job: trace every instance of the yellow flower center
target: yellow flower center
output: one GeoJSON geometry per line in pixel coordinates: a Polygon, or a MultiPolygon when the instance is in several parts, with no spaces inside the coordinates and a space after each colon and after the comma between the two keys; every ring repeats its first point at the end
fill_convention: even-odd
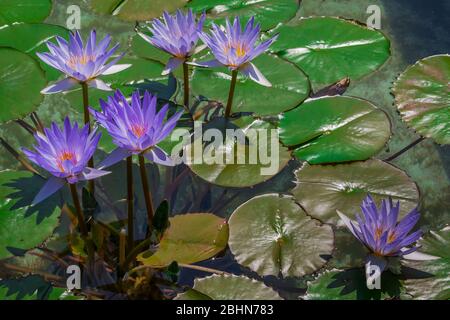
{"type": "Polygon", "coordinates": [[[60,172],[64,172],[64,170],[63,163],[68,160],[74,162],[76,159],[76,157],[74,153],[70,151],[64,151],[58,156],[57,163],[58,168],[62,171],[60,172]]]}
{"type": "Polygon", "coordinates": [[[96,58],[92,55],[84,55],[84,54],[80,56],[72,56],[69,58],[68,65],[73,68],[78,64],[84,65],[91,61],[94,61],[95,59],[96,58]]]}
{"type": "Polygon", "coordinates": [[[142,137],[145,133],[145,128],[143,126],[139,125],[133,125],[131,129],[131,130],[136,137],[138,138],[142,137]]]}

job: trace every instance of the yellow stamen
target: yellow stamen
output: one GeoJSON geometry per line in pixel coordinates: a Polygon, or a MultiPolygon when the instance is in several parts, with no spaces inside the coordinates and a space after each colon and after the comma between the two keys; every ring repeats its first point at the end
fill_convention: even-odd
{"type": "Polygon", "coordinates": [[[143,126],[139,125],[136,125],[132,126],[131,130],[136,137],[138,138],[142,137],[145,133],[145,128],[143,126]]]}

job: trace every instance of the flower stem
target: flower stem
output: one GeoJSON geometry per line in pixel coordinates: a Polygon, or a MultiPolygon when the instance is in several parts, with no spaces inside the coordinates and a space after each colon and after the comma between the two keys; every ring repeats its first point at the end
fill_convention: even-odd
{"type": "Polygon", "coordinates": [[[151,234],[153,220],[154,210],[151,193],[149,186],[146,169],[145,166],[145,160],[143,155],[139,154],[138,156],[139,160],[139,164],[142,183],[142,184],[147,212],[148,222],[149,233],[151,234]]]}
{"type": "MultiPolygon", "coordinates": [[[[89,132],[91,132],[90,116],[88,107],[89,105],[88,86],[86,82],[81,82],[83,99],[84,122],[85,126],[87,123],[89,126],[89,132]]],[[[88,183],[88,188],[91,195],[94,195],[95,189],[95,184],[94,180],[89,180],[88,183]]],[[[88,167],[94,168],[94,162],[93,158],[91,158],[88,163],[88,167]]]]}
{"type": "Polygon", "coordinates": [[[395,159],[412,148],[425,139],[424,137],[420,137],[396,153],[385,159],[384,161],[391,161],[395,159]]]}
{"type": "Polygon", "coordinates": [[[127,199],[128,227],[127,248],[128,252],[132,252],[134,245],[134,218],[133,213],[134,209],[133,184],[132,159],[132,155],[127,158],[127,199]]]}
{"type": "Polygon", "coordinates": [[[227,104],[225,113],[225,117],[228,118],[230,116],[232,107],[233,100],[235,89],[237,78],[238,70],[233,70],[232,73],[232,77],[231,81],[229,94],[227,104]]]}
{"type": "Polygon", "coordinates": [[[92,266],[94,254],[94,250],[93,245],[90,241],[87,226],[85,220],[84,214],[81,206],[78,194],[76,187],[76,184],[69,184],[69,186],[74,204],[78,222],[78,225],[83,239],[87,247],[88,255],[88,263],[89,267],[88,270],[92,266]]]}
{"type": "Polygon", "coordinates": [[[184,84],[184,105],[187,111],[189,111],[189,93],[190,89],[189,84],[189,69],[188,65],[185,60],[185,62],[183,64],[184,84]]]}

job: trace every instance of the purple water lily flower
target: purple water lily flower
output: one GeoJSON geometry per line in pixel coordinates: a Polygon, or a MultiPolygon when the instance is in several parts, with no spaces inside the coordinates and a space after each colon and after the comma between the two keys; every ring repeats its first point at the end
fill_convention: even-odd
{"type": "Polygon", "coordinates": [[[261,43],[257,44],[260,33],[260,24],[254,25],[254,17],[250,18],[243,31],[238,17],[236,17],[232,26],[228,19],[226,19],[226,28],[222,28],[213,23],[212,26],[211,34],[201,33],[199,35],[202,40],[211,50],[215,57],[215,60],[192,63],[194,65],[206,67],[214,67],[222,65],[226,66],[232,70],[238,70],[254,81],[264,86],[271,86],[271,84],[251,61],[266,51],[273,42],[277,39],[277,35],[261,43]]]}
{"type": "Polygon", "coordinates": [[[97,147],[101,134],[93,130],[89,134],[89,124],[79,129],[76,121],[72,126],[68,117],[66,117],[62,130],[53,122],[50,128],[45,128],[44,133],[36,132],[35,137],[37,143],[34,147],[35,151],[31,151],[25,148],[21,148],[23,152],[32,162],[46,170],[52,175],[40,191],[33,201],[33,204],[39,203],[57,191],[64,186],[66,182],[73,184],[79,181],[86,180],[90,180],[107,174],[110,172],[87,167],[87,164],[93,155],[97,147]]]}
{"type": "Polygon", "coordinates": [[[140,99],[139,92],[135,91],[132,95],[130,104],[120,90],[117,90],[113,96],[109,97],[107,102],[100,99],[102,113],[90,108],[90,112],[101,125],[106,129],[113,139],[113,141],[118,147],[98,166],[102,168],[110,166],[133,154],[142,154],[149,160],[164,165],[173,165],[173,161],[163,150],[156,146],[160,142],[166,138],[173,130],[182,114],[182,112],[178,112],[164,123],[168,110],[168,104],[164,105],[159,112],[156,112],[157,98],[146,91],[142,100],[140,99]]]}
{"type": "Polygon", "coordinates": [[[199,38],[199,34],[202,30],[205,18],[205,14],[201,15],[197,22],[191,9],[184,15],[181,10],[177,10],[176,14],[172,16],[165,12],[163,14],[163,20],[155,19],[152,23],[151,27],[147,27],[152,32],[152,37],[142,33],[138,33],[143,39],[158,48],[170,54],[174,58],[170,58],[162,74],[166,75],[173,71],[179,66],[185,62],[189,57],[205,48],[205,46],[196,47],[199,38]]]}
{"type": "Polygon", "coordinates": [[[420,218],[420,213],[415,209],[398,222],[400,204],[393,205],[392,199],[382,201],[380,209],[378,209],[372,197],[369,194],[363,201],[361,207],[363,218],[359,215],[356,216],[357,221],[352,221],[345,215],[338,211],[338,214],[346,226],[351,232],[371,253],[368,259],[372,259],[372,263],[380,264],[382,270],[387,266],[383,258],[390,257],[403,257],[409,255],[418,249],[418,246],[409,247],[419,239],[423,234],[420,230],[410,233],[413,228],[420,218]]]}
{"type": "Polygon", "coordinates": [[[112,90],[109,86],[97,77],[101,75],[110,75],[126,69],[132,65],[128,64],[115,64],[123,57],[124,53],[114,58],[108,62],[117,49],[119,45],[118,43],[110,49],[111,37],[108,35],[97,44],[96,31],[93,30],[84,45],[79,32],[77,31],[69,36],[69,42],[58,36],[56,36],[57,45],[49,41],[46,43],[50,52],[42,53],[36,53],[42,61],[66,74],[66,78],[42,90],[41,93],[46,94],[56,93],[69,90],[78,83],[85,82],[90,86],[103,90],[108,91],[112,90]]]}

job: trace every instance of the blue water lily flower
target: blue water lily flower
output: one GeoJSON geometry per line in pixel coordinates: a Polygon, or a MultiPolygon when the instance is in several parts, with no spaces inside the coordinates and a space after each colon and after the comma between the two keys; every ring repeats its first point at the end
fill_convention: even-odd
{"type": "Polygon", "coordinates": [[[56,123],[52,123],[51,128],[44,128],[44,133],[38,132],[34,135],[38,145],[34,145],[35,152],[25,148],[21,149],[27,157],[34,163],[47,171],[52,175],[38,194],[33,201],[33,204],[39,203],[60,189],[67,183],[73,184],[79,181],[95,179],[110,172],[87,167],[88,162],[92,157],[97,147],[101,134],[93,130],[89,134],[89,124],[80,129],[76,121],[72,126],[68,117],[66,117],[62,130],[58,127],[56,123]]]}
{"type": "Polygon", "coordinates": [[[44,94],[51,94],[69,90],[79,83],[86,83],[90,86],[102,90],[108,91],[112,90],[108,85],[98,78],[101,75],[110,75],[121,71],[131,66],[130,64],[115,64],[125,55],[123,53],[109,61],[109,60],[116,51],[120,44],[117,44],[110,49],[111,37],[108,35],[97,44],[96,30],[92,30],[85,44],[84,44],[79,32],[77,31],[69,36],[69,42],[58,36],[56,36],[57,45],[49,41],[46,43],[50,52],[41,53],[37,53],[38,57],[47,64],[59,70],[68,77],[40,91],[44,94]]]}
{"type": "Polygon", "coordinates": [[[197,22],[191,9],[185,15],[181,10],[177,10],[176,14],[172,16],[165,12],[162,20],[156,18],[148,28],[152,35],[152,37],[140,32],[138,34],[147,42],[173,56],[168,62],[162,74],[166,75],[173,71],[182,64],[194,54],[203,49],[205,46],[196,47],[199,39],[199,35],[202,30],[205,18],[205,14],[201,15],[197,22]]]}
{"type": "Polygon", "coordinates": [[[109,97],[107,102],[100,99],[101,113],[91,108],[90,111],[97,121],[106,129],[113,139],[113,141],[118,147],[98,166],[102,168],[110,166],[133,154],[143,154],[148,160],[165,165],[173,165],[173,161],[157,144],[163,140],[172,132],[183,112],[178,112],[164,122],[168,112],[168,104],[165,105],[156,113],[157,98],[146,91],[142,100],[140,98],[139,91],[135,91],[132,95],[130,104],[120,90],[117,90],[113,96],[109,97]]]}
{"type": "Polygon", "coordinates": [[[212,23],[211,35],[203,32],[198,35],[202,40],[210,49],[215,57],[215,59],[210,61],[191,63],[198,66],[209,67],[225,66],[232,70],[238,70],[254,81],[264,86],[271,86],[271,84],[251,61],[266,51],[277,38],[278,34],[262,43],[258,43],[261,28],[259,23],[255,25],[254,16],[250,19],[243,30],[238,16],[236,17],[232,25],[226,18],[226,27],[222,28],[212,23]]]}

